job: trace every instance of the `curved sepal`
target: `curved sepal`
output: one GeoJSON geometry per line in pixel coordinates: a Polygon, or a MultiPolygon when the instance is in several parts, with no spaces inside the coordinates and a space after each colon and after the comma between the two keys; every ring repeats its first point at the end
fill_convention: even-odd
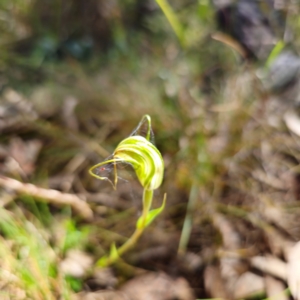
{"type": "Polygon", "coordinates": [[[117,171],[116,166],[118,162],[122,162],[124,160],[118,160],[120,159],[112,158],[114,159],[109,159],[95,165],[89,169],[89,174],[95,178],[102,180],[108,181],[113,187],[115,190],[116,188],[118,176],[117,178],[117,171]],[[93,171],[96,169],[101,169],[101,167],[112,163],[114,166],[114,182],[111,181],[108,177],[104,176],[100,176],[93,171]]]}

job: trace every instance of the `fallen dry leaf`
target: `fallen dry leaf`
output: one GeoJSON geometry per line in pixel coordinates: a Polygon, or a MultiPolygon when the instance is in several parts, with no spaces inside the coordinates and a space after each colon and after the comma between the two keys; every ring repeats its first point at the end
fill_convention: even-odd
{"type": "Polygon", "coordinates": [[[263,294],[265,290],[265,286],[264,281],[262,277],[250,272],[246,272],[240,276],[236,282],[234,292],[234,298],[237,299],[249,298],[254,297],[257,295],[263,294]]]}
{"type": "Polygon", "coordinates": [[[284,115],[284,120],[289,130],[295,134],[299,136],[300,136],[300,119],[295,110],[288,110],[284,115]]]}
{"type": "Polygon", "coordinates": [[[61,271],[65,274],[70,275],[77,278],[83,278],[92,266],[93,261],[91,257],[82,251],[74,249],[73,249],[69,251],[68,252],[65,259],[61,262],[60,267],[61,271]]]}
{"type": "Polygon", "coordinates": [[[298,242],[292,247],[290,249],[287,256],[288,263],[287,266],[287,281],[292,295],[293,295],[294,299],[299,300],[300,298],[300,242],[298,242]]]}
{"type": "Polygon", "coordinates": [[[287,294],[286,292],[285,294],[285,286],[283,282],[283,281],[277,279],[271,276],[267,275],[266,277],[265,275],[265,281],[267,297],[270,298],[272,297],[272,300],[288,300],[289,298],[287,294]]]}
{"type": "MultiPolygon", "coordinates": [[[[214,226],[218,229],[222,236],[223,244],[223,248],[227,250],[236,250],[241,248],[241,243],[240,236],[231,223],[226,217],[218,213],[214,213],[212,217],[213,219],[214,226]]],[[[239,257],[234,257],[222,256],[220,259],[220,270],[222,278],[225,280],[227,289],[229,293],[234,294],[236,282],[240,276],[241,271],[243,268],[243,263],[239,257]]]]}
{"type": "Polygon", "coordinates": [[[136,277],[129,281],[118,291],[111,291],[103,290],[95,292],[83,292],[76,295],[71,300],[139,300],[170,300],[174,299],[183,300],[194,300],[195,298],[191,289],[185,279],[181,278],[175,279],[164,273],[149,273],[136,277]]]}
{"type": "Polygon", "coordinates": [[[23,126],[26,122],[35,120],[39,117],[33,108],[31,103],[20,94],[15,91],[11,89],[6,89],[3,94],[0,100],[0,131],[9,130],[14,129],[12,128],[23,126]]]}
{"type": "Polygon", "coordinates": [[[104,291],[90,292],[82,292],[77,294],[72,297],[72,300],[131,300],[131,299],[127,297],[124,293],[117,291],[110,291],[102,290],[104,291]]]}
{"type": "Polygon", "coordinates": [[[204,272],[204,284],[206,292],[209,294],[210,298],[214,298],[229,299],[230,297],[225,285],[225,283],[221,275],[219,267],[215,266],[207,266],[204,272]]]}
{"type": "Polygon", "coordinates": [[[286,280],[287,276],[287,267],[286,263],[279,259],[273,256],[268,255],[270,256],[256,256],[251,258],[250,261],[251,265],[255,268],[263,272],[274,276],[281,279],[286,280]]]}
{"type": "Polygon", "coordinates": [[[100,287],[110,288],[110,289],[115,287],[118,283],[118,280],[112,271],[112,269],[110,268],[99,268],[94,271],[92,280],[93,284],[94,284],[100,287]]]}
{"type": "Polygon", "coordinates": [[[13,173],[16,172],[21,173],[21,175],[30,176],[34,172],[35,168],[35,162],[42,146],[42,142],[36,139],[27,141],[23,141],[22,139],[16,137],[11,139],[9,147],[9,160],[6,166],[11,166],[9,171],[13,173]],[[16,166],[14,171],[13,166],[16,166]]]}
{"type": "Polygon", "coordinates": [[[175,279],[164,273],[160,272],[161,273],[149,273],[135,278],[127,282],[121,289],[126,295],[130,300],[169,300],[173,299],[184,300],[194,300],[195,298],[191,289],[188,283],[184,278],[180,277],[175,279]]]}

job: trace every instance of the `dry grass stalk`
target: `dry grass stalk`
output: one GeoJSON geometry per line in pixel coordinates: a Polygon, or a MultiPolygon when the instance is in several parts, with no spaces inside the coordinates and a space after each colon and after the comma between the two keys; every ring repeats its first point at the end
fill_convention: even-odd
{"type": "Polygon", "coordinates": [[[14,179],[1,175],[0,176],[0,186],[10,189],[20,194],[25,194],[42,199],[46,202],[51,203],[57,205],[69,205],[83,218],[89,220],[93,218],[93,213],[91,209],[85,201],[81,200],[76,194],[63,193],[56,190],[50,189],[46,189],[38,187],[32,184],[27,183],[23,183],[14,179]]]}

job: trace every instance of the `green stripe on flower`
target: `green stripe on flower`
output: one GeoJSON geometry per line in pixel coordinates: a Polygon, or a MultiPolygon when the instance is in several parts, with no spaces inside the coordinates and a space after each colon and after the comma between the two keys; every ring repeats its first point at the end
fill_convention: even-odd
{"type": "Polygon", "coordinates": [[[134,169],[138,179],[143,187],[148,190],[153,190],[158,188],[162,184],[164,169],[164,163],[160,151],[149,141],[151,130],[151,120],[149,116],[145,115],[139,125],[137,130],[133,131],[136,133],[143,122],[147,120],[148,126],[147,139],[140,135],[133,135],[125,139],[119,143],[114,152],[111,159],[102,162],[92,167],[89,171],[92,176],[99,179],[109,181],[116,189],[117,179],[117,169],[115,166],[114,184],[106,177],[102,177],[92,172],[95,169],[110,163],[114,163],[115,165],[119,162],[130,164],[134,169]]]}
{"type": "Polygon", "coordinates": [[[122,141],[117,147],[113,155],[117,159],[131,164],[132,165],[141,184],[145,188],[151,190],[157,189],[160,186],[163,179],[164,163],[161,155],[158,149],[150,142],[142,136],[131,136],[122,141]]]}

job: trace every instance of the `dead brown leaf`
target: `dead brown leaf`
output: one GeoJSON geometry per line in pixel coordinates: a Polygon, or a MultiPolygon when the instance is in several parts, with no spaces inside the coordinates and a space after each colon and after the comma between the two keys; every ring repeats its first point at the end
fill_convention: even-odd
{"type": "Polygon", "coordinates": [[[195,298],[192,291],[188,283],[184,278],[180,277],[175,279],[164,273],[160,272],[161,273],[149,273],[135,278],[127,282],[120,290],[126,294],[129,300],[169,300],[173,299],[184,300],[194,300],[195,298]]]}
{"type": "Polygon", "coordinates": [[[288,300],[289,298],[285,292],[284,293],[285,287],[285,286],[283,282],[271,276],[267,275],[266,277],[265,275],[265,281],[267,296],[269,298],[271,298],[275,300],[288,300]]]}
{"type": "Polygon", "coordinates": [[[255,256],[250,259],[251,265],[255,268],[263,272],[277,277],[281,279],[286,280],[287,276],[287,267],[286,263],[281,260],[280,259],[273,256],[255,256]]]}
{"type": "Polygon", "coordinates": [[[208,293],[211,298],[215,298],[230,299],[230,297],[228,291],[227,291],[225,283],[221,275],[219,267],[215,266],[209,266],[205,268],[204,277],[204,281],[205,289],[208,293]]]}
{"type": "Polygon", "coordinates": [[[92,266],[93,262],[93,261],[92,257],[81,251],[80,250],[72,249],[67,254],[65,259],[61,262],[60,267],[60,268],[64,274],[70,275],[77,278],[81,278],[85,276],[92,266]]]}
{"type": "Polygon", "coordinates": [[[102,290],[104,291],[90,292],[82,292],[72,297],[72,300],[132,300],[122,293],[118,291],[110,291],[102,290]]]}
{"type": "Polygon", "coordinates": [[[7,163],[10,172],[13,173],[17,172],[24,176],[30,176],[34,172],[35,168],[35,162],[42,146],[42,142],[36,139],[27,141],[24,141],[17,137],[11,139],[9,147],[9,159],[7,163]]]}
{"type": "Polygon", "coordinates": [[[265,288],[264,281],[262,277],[250,272],[246,272],[240,276],[236,282],[234,292],[234,298],[237,299],[250,298],[260,294],[264,294],[265,288]]]}
{"type": "Polygon", "coordinates": [[[287,256],[288,261],[287,270],[287,281],[291,292],[295,300],[300,299],[300,242],[298,242],[292,247],[290,249],[287,256]]]}

